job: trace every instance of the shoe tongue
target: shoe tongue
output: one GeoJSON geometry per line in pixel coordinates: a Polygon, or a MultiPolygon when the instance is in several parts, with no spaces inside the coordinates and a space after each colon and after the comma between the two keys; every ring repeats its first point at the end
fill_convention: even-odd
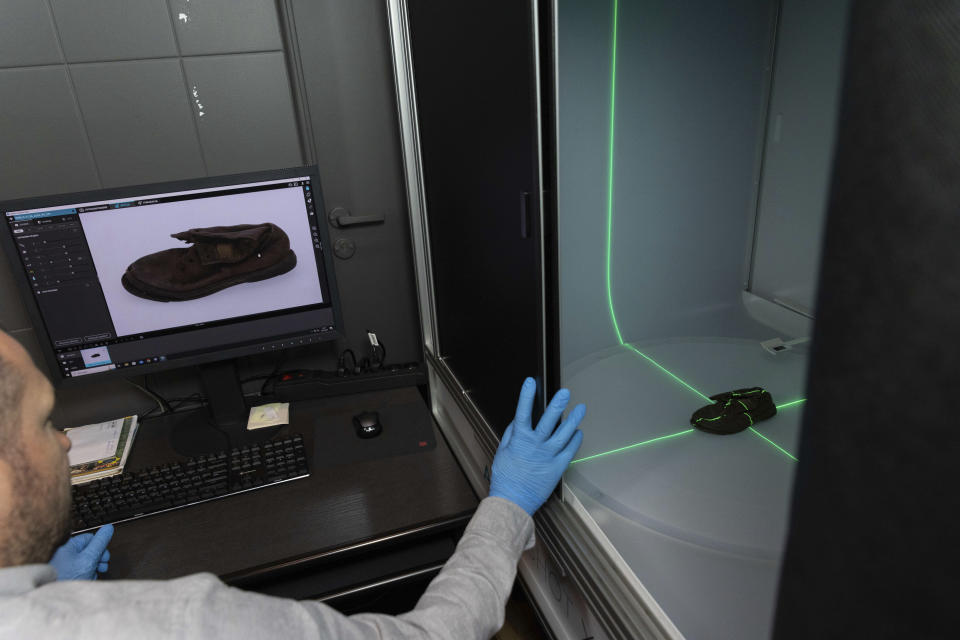
{"type": "Polygon", "coordinates": [[[201,264],[237,263],[246,259],[256,252],[262,245],[269,233],[270,229],[269,225],[241,225],[230,227],[214,227],[202,229],[193,229],[175,234],[171,237],[195,244],[190,250],[195,251],[201,264]]]}

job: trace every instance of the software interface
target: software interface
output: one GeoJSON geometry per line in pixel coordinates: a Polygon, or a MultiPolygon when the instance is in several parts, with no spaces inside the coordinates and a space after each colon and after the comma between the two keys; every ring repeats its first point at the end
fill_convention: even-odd
{"type": "Polygon", "coordinates": [[[335,327],[315,208],[315,187],[308,176],[167,193],[147,193],[133,197],[4,212],[7,230],[13,239],[63,377],[67,378],[174,360],[289,337],[292,344],[315,341],[335,327]]]}

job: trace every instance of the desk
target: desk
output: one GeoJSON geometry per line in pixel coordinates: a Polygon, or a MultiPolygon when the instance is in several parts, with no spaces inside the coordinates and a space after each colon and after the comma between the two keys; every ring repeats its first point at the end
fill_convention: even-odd
{"type": "MultiPolygon", "coordinates": [[[[165,579],[201,571],[214,572],[229,583],[273,594],[305,598],[342,594],[382,579],[434,569],[447,558],[478,502],[415,387],[291,403],[291,423],[277,435],[303,433],[311,472],[310,477],[116,525],[112,543],[109,579],[165,579]],[[352,416],[368,408],[415,404],[434,432],[436,447],[427,451],[321,468],[314,460],[315,443],[329,429],[353,429],[352,416]]],[[[177,415],[144,421],[127,464],[131,470],[181,459],[170,446],[169,435],[177,415]]],[[[384,429],[402,429],[404,425],[384,424],[384,429]]],[[[361,447],[367,442],[357,438],[354,446],[361,447]]]]}

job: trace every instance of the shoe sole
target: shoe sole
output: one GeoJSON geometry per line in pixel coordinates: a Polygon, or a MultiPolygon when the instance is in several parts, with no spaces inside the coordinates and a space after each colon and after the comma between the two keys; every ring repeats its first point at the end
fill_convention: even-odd
{"type": "Polygon", "coordinates": [[[239,284],[261,281],[275,277],[291,271],[297,264],[296,254],[292,251],[279,262],[262,270],[232,277],[190,292],[166,292],[144,288],[142,284],[135,281],[125,273],[121,279],[121,283],[128,292],[138,297],[160,302],[183,301],[198,299],[239,284]]]}

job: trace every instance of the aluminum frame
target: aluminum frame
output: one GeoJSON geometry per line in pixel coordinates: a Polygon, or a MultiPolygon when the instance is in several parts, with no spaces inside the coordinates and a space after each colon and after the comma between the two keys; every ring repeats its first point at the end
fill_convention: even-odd
{"type": "Polygon", "coordinates": [[[386,5],[397,102],[397,110],[404,176],[407,199],[421,327],[425,350],[436,356],[439,342],[436,324],[436,310],[429,239],[429,228],[426,212],[426,203],[413,67],[409,36],[409,26],[406,0],[386,0],[386,5]]]}
{"type": "MultiPolygon", "coordinates": [[[[437,350],[439,343],[421,152],[406,0],[385,0],[397,97],[397,105],[418,299],[431,394],[431,410],[474,490],[483,497],[488,491],[489,470],[499,439],[437,350]]],[[[564,487],[561,497],[554,496],[535,516],[536,535],[564,576],[572,582],[586,606],[608,637],[629,639],[646,638],[676,640],[683,637],[572,493],[564,487]]],[[[544,177],[543,95],[542,91],[540,1],[531,0],[535,42],[539,176],[542,186],[544,177]]],[[[548,372],[547,308],[542,313],[544,373],[548,372]]],[[[521,562],[521,575],[528,581],[538,581],[526,562],[521,562]]],[[[545,229],[546,201],[541,189],[540,198],[541,229],[545,229]]],[[[546,264],[542,264],[541,286],[546,294],[547,286],[546,264]]],[[[563,626],[561,621],[553,618],[551,625],[556,633],[563,626]]],[[[548,14],[556,17],[556,0],[547,0],[552,11],[548,14]]],[[[541,233],[541,256],[545,258],[546,240],[541,233]]],[[[556,61],[556,40],[551,38],[552,59],[556,61]]],[[[541,613],[550,610],[538,603],[541,613]]],[[[543,589],[530,589],[534,593],[543,593],[543,589]]],[[[556,78],[555,68],[548,71],[556,78]]]]}

